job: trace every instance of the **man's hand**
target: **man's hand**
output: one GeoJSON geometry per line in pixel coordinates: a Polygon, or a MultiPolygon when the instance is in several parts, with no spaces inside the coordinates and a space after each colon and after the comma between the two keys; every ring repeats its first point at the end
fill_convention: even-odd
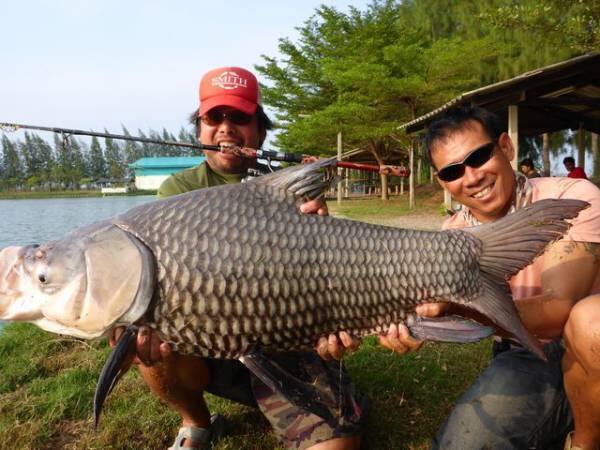
{"type": "Polygon", "coordinates": [[[327,337],[323,336],[319,339],[316,347],[316,351],[322,359],[327,360],[335,359],[339,361],[347,351],[351,353],[357,350],[360,345],[361,340],[352,336],[349,333],[342,331],[336,334],[331,334],[327,337]]]}
{"type": "Polygon", "coordinates": [[[317,214],[321,216],[328,216],[328,211],[326,203],[320,199],[314,199],[316,200],[311,200],[304,203],[300,206],[300,212],[308,214],[317,214]]]}
{"type": "Polygon", "coordinates": [[[417,340],[410,336],[408,328],[403,324],[391,324],[386,335],[380,335],[379,340],[380,344],[393,351],[394,353],[403,354],[414,352],[420,349],[424,342],[417,340]]]}
{"type": "MultiPolygon", "coordinates": [[[[391,324],[386,335],[379,336],[379,340],[380,344],[396,353],[403,354],[414,352],[420,349],[424,342],[417,340],[410,336],[408,328],[403,324],[391,324]]],[[[424,317],[438,317],[447,313],[450,308],[450,303],[429,303],[418,305],[415,310],[418,315],[424,317]]]]}
{"type": "MultiPolygon", "coordinates": [[[[142,325],[138,331],[136,342],[136,352],[133,364],[141,364],[145,366],[152,366],[165,360],[169,359],[172,354],[172,350],[169,344],[162,342],[156,333],[149,327],[142,325]]],[[[109,339],[110,346],[114,348],[124,329],[123,327],[118,327],[113,330],[109,339]]]]}

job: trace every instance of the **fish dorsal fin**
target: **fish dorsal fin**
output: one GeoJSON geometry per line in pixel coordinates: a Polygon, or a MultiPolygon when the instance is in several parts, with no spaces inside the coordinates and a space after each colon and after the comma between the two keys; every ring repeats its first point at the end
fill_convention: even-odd
{"type": "Polygon", "coordinates": [[[341,180],[335,172],[336,158],[324,158],[308,164],[302,164],[286,168],[277,172],[254,179],[250,183],[257,183],[272,186],[286,191],[301,199],[315,199],[323,197],[326,190],[341,180]]]}

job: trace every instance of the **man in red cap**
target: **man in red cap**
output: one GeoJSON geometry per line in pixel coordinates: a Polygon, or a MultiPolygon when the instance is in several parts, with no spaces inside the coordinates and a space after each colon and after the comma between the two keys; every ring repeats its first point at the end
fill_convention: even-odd
{"type": "MultiPolygon", "coordinates": [[[[291,403],[279,393],[266,386],[237,360],[216,360],[175,353],[147,327],[142,327],[137,338],[137,363],[141,374],[151,390],[182,416],[182,426],[172,449],[193,448],[206,450],[222,431],[223,417],[211,416],[203,397],[204,391],[244,404],[260,408],[284,443],[289,448],[318,450],[359,448],[364,409],[363,400],[359,399],[349,379],[338,362],[320,359],[315,352],[298,352],[276,363],[292,374],[300,368],[317,380],[317,387],[327,393],[340,395],[348,403],[344,413],[332,421],[328,421],[291,403]]],[[[272,124],[261,106],[258,82],[252,73],[239,67],[225,67],[208,71],[201,80],[199,94],[201,107],[190,116],[200,143],[221,146],[260,148],[272,124]]],[[[197,189],[224,184],[240,182],[249,169],[256,165],[256,160],[225,152],[205,151],[206,161],[199,166],[170,176],[159,188],[158,196],[165,197],[197,189]]],[[[301,212],[327,215],[326,206],[318,200],[301,205],[301,212]]],[[[319,347],[327,346],[327,339],[323,337],[319,347]]],[[[349,336],[343,334],[339,337],[348,342],[349,336]]],[[[337,337],[332,335],[328,340],[337,341],[337,337]]]]}

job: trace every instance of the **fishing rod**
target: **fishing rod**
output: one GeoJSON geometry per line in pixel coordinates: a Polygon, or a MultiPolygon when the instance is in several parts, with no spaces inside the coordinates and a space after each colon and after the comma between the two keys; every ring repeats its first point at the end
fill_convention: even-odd
{"type": "MultiPolygon", "coordinates": [[[[66,138],[72,135],[88,136],[155,144],[191,148],[202,150],[217,151],[225,153],[232,153],[238,156],[248,158],[261,158],[270,161],[279,161],[293,163],[302,163],[315,157],[298,153],[294,153],[257,149],[246,147],[232,147],[164,140],[102,132],[89,131],[83,130],[10,123],[0,123],[0,130],[7,132],[15,132],[21,129],[53,132],[61,135],[66,138]]],[[[363,163],[354,163],[346,161],[337,161],[336,166],[340,168],[347,168],[403,177],[408,177],[411,172],[403,166],[381,165],[375,165],[363,163]]]]}

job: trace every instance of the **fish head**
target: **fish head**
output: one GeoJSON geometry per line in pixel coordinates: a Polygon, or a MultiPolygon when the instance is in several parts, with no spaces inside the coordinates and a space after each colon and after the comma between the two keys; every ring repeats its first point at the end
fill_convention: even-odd
{"type": "Polygon", "coordinates": [[[112,224],[103,223],[80,229],[61,240],[45,244],[6,248],[0,251],[0,320],[32,322],[48,331],[84,338],[93,338],[103,335],[115,326],[132,323],[139,319],[147,309],[151,299],[154,285],[154,260],[149,250],[132,235],[112,224]]]}

